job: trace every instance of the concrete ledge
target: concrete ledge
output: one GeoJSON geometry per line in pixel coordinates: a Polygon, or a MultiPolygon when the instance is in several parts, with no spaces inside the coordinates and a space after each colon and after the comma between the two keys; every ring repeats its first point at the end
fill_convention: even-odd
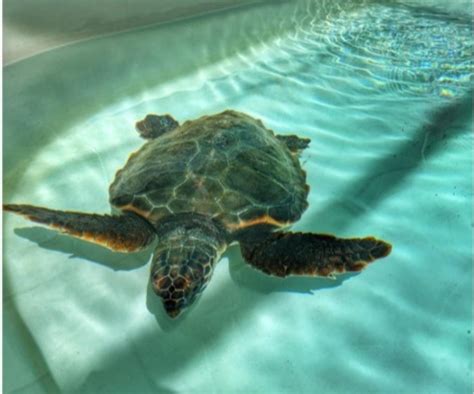
{"type": "Polygon", "coordinates": [[[7,65],[47,50],[74,42],[115,32],[123,31],[154,24],[165,23],[232,8],[237,8],[246,5],[273,1],[263,0],[189,0],[136,0],[132,2],[128,0],[103,0],[98,2],[94,0],[85,0],[78,2],[66,2],[59,0],[27,0],[19,2],[14,0],[5,0],[4,5],[4,64],[7,65]]]}

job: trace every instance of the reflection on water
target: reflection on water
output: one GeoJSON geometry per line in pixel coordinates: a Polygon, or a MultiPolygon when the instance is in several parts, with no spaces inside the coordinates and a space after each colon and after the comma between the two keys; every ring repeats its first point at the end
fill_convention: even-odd
{"type": "Polygon", "coordinates": [[[437,94],[441,96],[452,97],[462,93],[468,83],[472,73],[471,55],[472,51],[471,24],[466,20],[461,20],[441,14],[409,7],[388,7],[375,4],[350,13],[341,13],[323,29],[323,34],[330,43],[328,49],[338,60],[344,69],[352,68],[354,72],[366,72],[365,82],[372,85],[381,91],[388,89],[404,90],[403,94],[437,94]]]}
{"type": "Polygon", "coordinates": [[[118,256],[116,267],[113,254],[48,232],[30,228],[19,218],[5,217],[5,271],[11,285],[6,296],[16,304],[60,389],[96,393],[99,387],[111,391],[131,389],[142,392],[234,391],[261,392],[313,392],[315,385],[323,392],[466,392],[470,373],[470,302],[471,166],[470,113],[471,43],[469,23],[427,10],[368,2],[297,1],[229,13],[93,41],[44,54],[6,69],[5,152],[5,200],[79,210],[108,212],[108,185],[129,154],[143,143],[133,129],[134,122],[150,112],[170,113],[180,122],[230,107],[250,113],[278,132],[309,136],[313,142],[303,157],[311,189],[309,209],[295,228],[304,231],[329,232],[344,236],[374,234],[395,244],[392,256],[369,267],[363,274],[330,282],[320,279],[272,279],[245,266],[235,248],[226,253],[202,299],[179,322],[167,322],[158,299],[148,298],[146,256],[118,256]]]}

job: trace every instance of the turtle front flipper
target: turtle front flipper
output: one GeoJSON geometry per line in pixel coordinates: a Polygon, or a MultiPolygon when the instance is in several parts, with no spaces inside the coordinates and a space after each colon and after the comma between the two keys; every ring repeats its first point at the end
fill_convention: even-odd
{"type": "Polygon", "coordinates": [[[137,215],[132,213],[116,216],[92,214],[77,212],[61,211],[28,205],[7,204],[2,207],[6,211],[15,213],[23,216],[32,221],[47,225],[63,233],[91,242],[101,245],[115,251],[122,252],[133,252],[144,248],[154,240],[155,236],[154,228],[144,219],[137,215]]]}
{"type": "Polygon", "coordinates": [[[290,275],[327,276],[331,277],[335,274],[350,271],[360,271],[369,263],[379,258],[387,256],[391,250],[391,245],[385,242],[372,237],[347,239],[339,238],[329,235],[306,233],[290,233],[277,232],[269,234],[266,238],[254,243],[250,241],[241,242],[241,251],[245,260],[253,266],[268,274],[283,277],[290,275]]]}
{"type": "Polygon", "coordinates": [[[165,133],[173,130],[180,126],[179,124],[174,118],[167,114],[165,115],[160,115],[148,114],[143,120],[136,122],[136,129],[140,134],[142,138],[147,139],[153,139],[158,137],[165,133]]]}

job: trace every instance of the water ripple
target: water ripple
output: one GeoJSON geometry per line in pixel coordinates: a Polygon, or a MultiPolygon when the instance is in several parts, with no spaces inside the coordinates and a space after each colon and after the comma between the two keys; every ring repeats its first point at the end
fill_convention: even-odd
{"type": "Polygon", "coordinates": [[[425,93],[437,94],[441,96],[454,96],[465,90],[472,76],[472,66],[471,62],[472,42],[470,24],[457,19],[441,18],[441,15],[408,7],[373,4],[348,12],[342,12],[338,15],[326,20],[324,26],[316,30],[319,37],[324,37],[327,44],[327,50],[338,64],[361,71],[369,69],[379,88],[418,95],[425,93]]]}

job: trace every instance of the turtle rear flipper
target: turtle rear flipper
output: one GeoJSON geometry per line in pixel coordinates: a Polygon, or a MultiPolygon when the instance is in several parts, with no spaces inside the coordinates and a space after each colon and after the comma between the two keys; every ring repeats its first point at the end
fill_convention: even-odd
{"type": "Polygon", "coordinates": [[[133,213],[128,213],[118,216],[92,214],[77,212],[61,211],[28,205],[7,204],[2,207],[6,211],[15,213],[23,216],[32,221],[47,225],[61,232],[74,236],[78,238],[104,246],[112,250],[120,252],[133,252],[142,249],[151,243],[155,237],[155,232],[152,226],[144,219],[133,213]]]}
{"type": "Polygon", "coordinates": [[[241,242],[241,249],[244,259],[253,266],[268,274],[283,277],[290,275],[329,276],[348,271],[360,271],[369,263],[376,259],[387,256],[391,250],[391,245],[385,242],[372,237],[347,239],[339,238],[329,235],[306,233],[290,233],[276,232],[270,234],[264,239],[256,243],[247,242],[241,242]]]}
{"type": "Polygon", "coordinates": [[[160,115],[148,114],[143,120],[136,122],[135,128],[140,134],[142,138],[147,139],[153,139],[158,137],[165,133],[173,130],[178,127],[179,127],[179,123],[171,116],[167,114],[165,115],[160,115]]]}
{"type": "Polygon", "coordinates": [[[305,149],[306,149],[311,141],[309,138],[305,138],[299,137],[295,135],[276,135],[276,138],[285,144],[288,148],[292,154],[299,154],[305,149]]]}

